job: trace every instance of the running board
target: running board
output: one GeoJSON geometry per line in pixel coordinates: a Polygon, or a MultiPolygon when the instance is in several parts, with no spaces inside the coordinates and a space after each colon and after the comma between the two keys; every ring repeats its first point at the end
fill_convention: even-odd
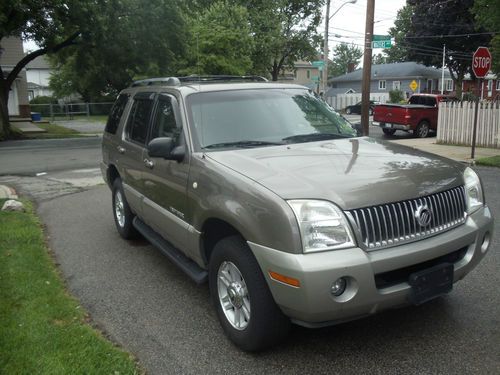
{"type": "Polygon", "coordinates": [[[208,277],[207,271],[198,266],[195,262],[190,259],[183,254],[176,248],[165,240],[146,224],[137,217],[134,217],[133,224],[134,228],[146,238],[151,244],[157,248],[168,258],[191,278],[198,285],[206,282],[208,277]]]}

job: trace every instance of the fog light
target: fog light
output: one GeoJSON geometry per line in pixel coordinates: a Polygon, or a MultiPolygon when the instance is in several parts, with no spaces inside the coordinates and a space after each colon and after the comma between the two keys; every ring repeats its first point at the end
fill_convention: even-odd
{"type": "Polygon", "coordinates": [[[336,297],[341,295],[345,290],[347,285],[347,282],[345,278],[343,277],[342,277],[338,279],[332,284],[331,291],[332,295],[336,297]]]}

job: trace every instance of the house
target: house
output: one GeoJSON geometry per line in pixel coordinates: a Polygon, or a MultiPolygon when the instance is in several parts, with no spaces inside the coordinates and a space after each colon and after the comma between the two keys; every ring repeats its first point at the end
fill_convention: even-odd
{"type": "MultiPolygon", "coordinates": [[[[22,70],[11,86],[9,93],[8,109],[11,116],[30,117],[30,109],[28,99],[27,86],[26,71],[22,70]]],[[[0,65],[2,69],[4,77],[8,75],[12,71],[15,66],[24,56],[22,39],[19,37],[8,37],[0,39],[0,65]]]]}
{"type": "Polygon", "coordinates": [[[52,70],[51,66],[50,66],[46,56],[43,55],[36,58],[26,65],[27,84],[28,96],[30,101],[34,98],[40,96],[52,96],[53,92],[49,88],[49,80],[52,70]]]}
{"type": "Polygon", "coordinates": [[[278,78],[278,82],[291,83],[296,84],[303,85],[312,89],[316,89],[319,82],[320,77],[320,73],[319,68],[312,65],[311,62],[300,60],[294,63],[294,69],[286,69],[282,75],[278,78]]]}
{"type": "MultiPolygon", "coordinates": [[[[440,92],[442,70],[438,69],[413,62],[401,62],[403,63],[380,64],[372,65],[371,72],[370,94],[386,94],[392,90],[399,90],[404,92],[408,98],[413,91],[410,87],[410,83],[414,81],[418,84],[415,92],[422,93],[435,93],[440,92]]],[[[362,92],[362,78],[363,70],[362,68],[349,73],[336,77],[328,79],[328,86],[338,89],[350,89],[358,92],[362,92]]],[[[454,90],[452,79],[448,70],[445,71],[444,92],[450,92],[454,90]]]]}
{"type": "Polygon", "coordinates": [[[483,99],[490,100],[500,100],[500,79],[494,74],[490,72],[486,76],[482,81],[482,85],[478,85],[477,79],[472,79],[468,74],[462,82],[462,89],[464,94],[470,92],[476,95],[483,99]],[[478,96],[478,88],[480,86],[480,91],[478,96]]]}

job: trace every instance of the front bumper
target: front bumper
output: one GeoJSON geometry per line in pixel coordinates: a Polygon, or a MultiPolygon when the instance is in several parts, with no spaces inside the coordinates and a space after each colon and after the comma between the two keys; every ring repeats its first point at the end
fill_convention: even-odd
{"type": "Polygon", "coordinates": [[[493,228],[493,220],[490,209],[486,206],[467,218],[464,224],[447,232],[419,241],[395,247],[367,252],[359,248],[306,254],[292,254],[265,247],[254,243],[248,243],[265,276],[275,301],[286,315],[298,324],[310,327],[317,327],[334,324],[370,315],[382,310],[409,304],[410,286],[407,281],[382,286],[376,283],[376,276],[405,268],[461,251],[460,256],[454,263],[454,282],[460,280],[478,264],[488,250],[493,228]],[[270,270],[300,280],[300,287],[296,288],[272,279],[269,275],[270,270]],[[332,283],[340,277],[346,277],[348,281],[346,291],[337,298],[330,293],[332,283]]]}

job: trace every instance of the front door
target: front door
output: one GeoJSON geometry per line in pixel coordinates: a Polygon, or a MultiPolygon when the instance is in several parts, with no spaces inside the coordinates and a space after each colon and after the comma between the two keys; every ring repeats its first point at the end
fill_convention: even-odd
{"type": "MultiPolygon", "coordinates": [[[[186,249],[187,233],[189,226],[187,220],[187,187],[189,168],[189,153],[186,152],[186,156],[182,162],[149,157],[146,153],[145,157],[149,159],[149,167],[145,169],[143,178],[145,189],[145,198],[143,204],[144,215],[148,224],[175,246],[182,249],[186,249]]],[[[155,108],[151,130],[150,140],[160,137],[168,137],[173,139],[176,146],[182,145],[186,146],[177,101],[174,96],[167,94],[159,94],[155,108]]]]}

